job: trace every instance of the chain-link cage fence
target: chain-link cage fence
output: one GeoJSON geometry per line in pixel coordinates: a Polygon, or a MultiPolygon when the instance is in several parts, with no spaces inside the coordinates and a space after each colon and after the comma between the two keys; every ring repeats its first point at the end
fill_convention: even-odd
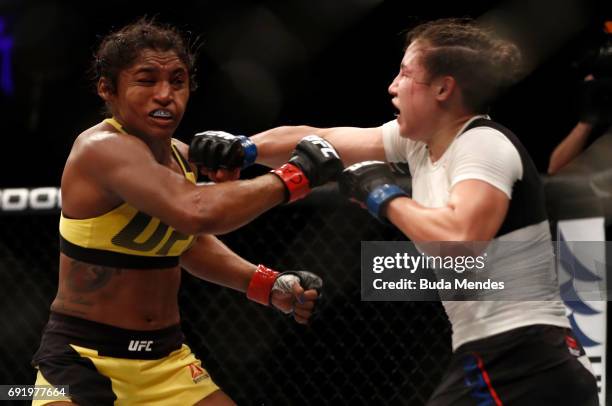
{"type": "MultiPolygon", "coordinates": [[[[333,190],[313,195],[301,203],[274,209],[237,231],[220,237],[226,244],[248,260],[280,270],[303,269],[317,273],[325,279],[324,294],[315,317],[309,326],[298,325],[290,317],[247,300],[243,294],[210,284],[185,273],[179,299],[187,342],[220,387],[240,405],[385,405],[390,404],[423,405],[433,389],[450,357],[450,329],[440,303],[430,302],[360,302],[360,240],[400,240],[404,238],[396,229],[378,222],[357,206],[345,203],[333,190]]],[[[49,306],[56,290],[58,267],[58,215],[1,216],[0,264],[1,290],[0,343],[1,347],[0,384],[32,384],[36,375],[29,361],[39,343],[41,331],[48,317],[49,306]]]]}

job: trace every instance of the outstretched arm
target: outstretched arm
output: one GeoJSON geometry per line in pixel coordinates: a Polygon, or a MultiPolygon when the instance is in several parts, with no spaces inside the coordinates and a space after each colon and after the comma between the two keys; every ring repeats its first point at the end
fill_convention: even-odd
{"type": "Polygon", "coordinates": [[[262,132],[251,137],[257,148],[257,163],[272,167],[278,166],[287,160],[291,152],[300,139],[307,135],[315,134],[327,140],[336,148],[345,166],[358,162],[368,160],[384,160],[385,156],[382,139],[382,127],[363,128],[351,127],[317,128],[308,126],[281,126],[262,132]]]}
{"type": "Polygon", "coordinates": [[[336,176],[343,169],[337,154],[329,144],[320,138],[312,137],[299,143],[289,163],[268,174],[251,180],[230,182],[213,185],[195,185],[167,166],[159,163],[145,143],[135,137],[102,132],[95,137],[88,138],[75,145],[67,164],[70,169],[65,172],[65,176],[78,176],[85,179],[84,183],[97,185],[106,193],[130,204],[140,211],[156,217],[184,234],[220,234],[238,228],[279,203],[295,200],[306,195],[312,187],[320,186],[336,176]]]}
{"type": "Polygon", "coordinates": [[[216,182],[222,182],[239,179],[240,171],[255,162],[271,167],[275,167],[284,163],[300,140],[309,135],[316,135],[325,139],[331,143],[338,152],[342,161],[345,166],[366,160],[385,160],[385,154],[382,137],[382,127],[365,128],[349,127],[319,128],[307,126],[281,126],[253,135],[250,139],[244,136],[235,136],[228,133],[217,131],[207,131],[197,134],[192,142],[189,155],[191,161],[197,163],[200,172],[216,182]]]}
{"type": "Polygon", "coordinates": [[[138,138],[110,133],[102,133],[96,137],[91,137],[76,144],[66,166],[70,168],[67,176],[74,172],[87,179],[91,183],[98,185],[109,195],[113,195],[130,204],[140,211],[156,217],[184,234],[221,233],[228,232],[245,224],[284,200],[284,186],[277,176],[267,175],[251,180],[213,185],[197,186],[187,180],[184,176],[157,162],[148,146],[138,138]]]}

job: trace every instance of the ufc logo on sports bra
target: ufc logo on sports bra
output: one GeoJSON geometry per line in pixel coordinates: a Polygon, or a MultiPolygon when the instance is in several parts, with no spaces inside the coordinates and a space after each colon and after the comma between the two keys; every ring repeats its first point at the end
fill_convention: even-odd
{"type": "Polygon", "coordinates": [[[130,340],[129,346],[128,347],[128,351],[138,352],[143,351],[150,352],[152,351],[151,346],[153,343],[153,341],[145,340],[130,340]]]}
{"type": "Polygon", "coordinates": [[[177,241],[188,240],[189,237],[180,233],[174,229],[166,239],[165,237],[169,226],[160,222],[157,227],[147,240],[138,243],[136,240],[153,220],[152,216],[138,212],[130,222],[118,233],[111,240],[114,245],[133,250],[143,252],[149,252],[159,245],[165,239],[165,243],[154,253],[157,255],[167,255],[171,248],[177,241]]]}
{"type": "Polygon", "coordinates": [[[303,138],[307,140],[320,147],[320,150],[323,155],[328,158],[333,157],[340,158],[336,152],[331,145],[326,141],[315,135],[310,135],[303,138]]]}

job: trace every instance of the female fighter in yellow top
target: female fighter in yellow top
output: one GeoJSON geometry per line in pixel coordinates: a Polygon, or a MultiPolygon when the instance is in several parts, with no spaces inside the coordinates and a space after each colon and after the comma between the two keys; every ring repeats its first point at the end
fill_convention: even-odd
{"type": "MultiPolygon", "coordinates": [[[[323,282],[316,275],[303,271],[280,274],[261,265],[256,266],[238,256],[212,235],[238,228],[275,205],[304,196],[313,187],[323,184],[340,173],[342,165],[333,148],[322,139],[311,137],[302,142],[289,162],[271,173],[251,180],[209,185],[195,185],[195,166],[187,162],[186,155],[198,163],[202,149],[195,145],[192,150],[172,137],[183,116],[194,82],[194,56],[177,30],[143,19],[108,35],[102,42],[96,54],[97,91],[112,116],[79,135],[67,160],[62,179],[62,214],[60,222],[60,256],[59,289],[51,307],[51,316],[32,364],[38,368],[37,385],[68,385],[70,395],[58,401],[34,400],[35,405],[226,405],[234,404],[213,382],[198,360],[183,342],[177,298],[182,267],[197,277],[244,292],[251,299],[293,314],[298,323],[307,323],[323,282]]],[[[242,138],[248,159],[255,145],[242,138]]]]}

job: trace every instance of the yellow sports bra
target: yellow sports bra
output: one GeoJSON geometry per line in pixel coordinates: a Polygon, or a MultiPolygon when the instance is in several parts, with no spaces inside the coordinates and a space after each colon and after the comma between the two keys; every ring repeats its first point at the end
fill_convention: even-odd
{"type": "MultiPolygon", "coordinates": [[[[143,269],[172,267],[178,265],[180,255],[190,247],[195,237],[182,234],[158,219],[139,211],[128,203],[124,203],[116,208],[100,216],[87,219],[73,219],[64,217],[62,212],[60,220],[60,251],[72,258],[85,262],[106,266],[143,269]]],[[[196,178],[188,163],[173,143],[172,147],[173,155],[188,180],[195,183],[196,178]]],[[[114,118],[104,120],[122,133],[127,134],[118,122],[114,118]]]]}

